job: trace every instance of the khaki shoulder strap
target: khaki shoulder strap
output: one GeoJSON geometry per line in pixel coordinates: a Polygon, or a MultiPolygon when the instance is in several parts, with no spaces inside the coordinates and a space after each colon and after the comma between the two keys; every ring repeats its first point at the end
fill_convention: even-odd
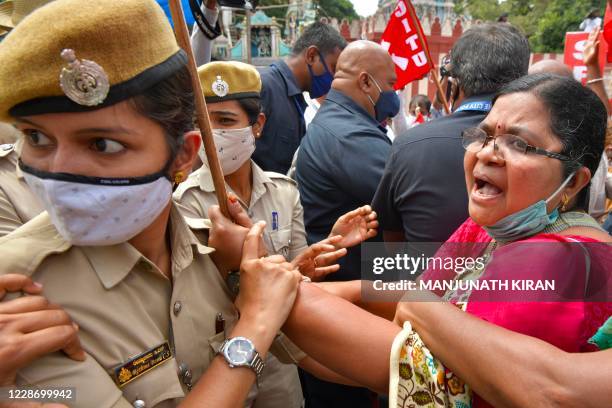
{"type": "Polygon", "coordinates": [[[9,234],[1,238],[0,241],[0,274],[17,273],[31,276],[36,270],[45,258],[51,255],[65,252],[72,246],[57,231],[50,219],[47,212],[44,212],[39,215],[9,234]]]}

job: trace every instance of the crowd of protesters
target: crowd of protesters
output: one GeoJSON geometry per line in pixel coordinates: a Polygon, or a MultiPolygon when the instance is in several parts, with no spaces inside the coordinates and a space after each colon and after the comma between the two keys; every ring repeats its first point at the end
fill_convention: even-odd
{"type": "MultiPolygon", "coordinates": [[[[190,36],[198,76],[190,75],[188,54],[180,47],[167,17],[155,0],[8,0],[0,5],[10,18],[0,22],[0,190],[0,388],[0,407],[44,407],[49,401],[76,407],[207,407],[306,408],[408,406],[454,407],[523,406],[603,407],[612,402],[612,127],[608,127],[610,108],[598,57],[601,19],[595,9],[582,24],[590,34],[584,49],[586,86],[575,80],[566,65],[550,59],[531,65],[528,38],[504,16],[497,22],[474,25],[457,40],[443,62],[441,88],[447,91],[451,113],[444,113],[442,95],[409,97],[394,87],[397,79],[394,61],[382,45],[363,40],[348,43],[335,28],[317,21],[303,30],[289,57],[262,68],[235,61],[211,61],[212,36],[195,25],[190,36]],[[390,251],[398,244],[435,243],[435,253],[448,259],[475,257],[484,261],[458,270],[427,266],[413,283],[455,282],[455,289],[407,290],[391,300],[368,297],[372,284],[364,275],[365,254],[375,247],[390,251]],[[203,146],[192,80],[199,83],[228,197],[220,208],[208,153],[203,146]],[[557,283],[554,294],[538,288],[523,296],[462,289],[462,283],[519,280],[557,283]],[[46,390],[62,392],[45,400],[46,390]]],[[[208,0],[200,5],[206,26],[217,26],[218,1],[208,0]]]]}

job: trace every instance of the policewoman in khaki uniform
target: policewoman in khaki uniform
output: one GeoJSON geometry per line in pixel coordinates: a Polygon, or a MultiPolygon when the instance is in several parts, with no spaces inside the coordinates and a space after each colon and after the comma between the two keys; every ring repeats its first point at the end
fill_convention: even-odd
{"type": "MultiPolygon", "coordinates": [[[[294,180],[282,174],[264,171],[250,158],[255,149],[255,141],[260,135],[266,119],[261,110],[260,95],[262,85],[259,73],[253,66],[239,62],[230,61],[208,63],[197,69],[206,102],[219,158],[231,200],[238,201],[252,220],[266,220],[265,242],[270,253],[280,254],[289,260],[295,259],[307,246],[300,196],[294,180]]],[[[207,218],[208,209],[216,203],[213,181],[203,149],[200,149],[200,158],[204,164],[197,170],[189,175],[188,179],[178,187],[173,198],[179,203],[181,212],[188,218],[207,218]]],[[[356,245],[373,236],[378,225],[375,214],[368,205],[347,213],[339,218],[330,234],[331,242],[340,249],[356,245]]],[[[337,268],[320,268],[308,277],[318,281],[323,275],[319,271],[334,272],[337,268]]]]}
{"type": "MultiPolygon", "coordinates": [[[[201,137],[192,130],[193,102],[185,55],[179,48],[162,10],[153,0],[56,0],[30,15],[0,43],[0,121],[14,122],[26,137],[19,163],[26,181],[47,210],[0,241],[0,275],[18,271],[45,285],[43,295],[66,310],[79,326],[80,339],[88,357],[84,362],[73,361],[60,352],[49,354],[18,372],[16,385],[36,385],[40,387],[75,387],[75,398],[67,403],[76,407],[110,407],[241,406],[256,377],[265,378],[265,357],[272,343],[282,361],[299,361],[302,357],[278,332],[294,301],[301,274],[279,256],[260,258],[259,240],[265,225],[256,223],[244,242],[245,228],[228,222],[217,238],[212,228],[209,248],[198,241],[171,200],[172,185],[181,182],[197,155],[201,137]],[[220,272],[240,267],[240,291],[235,304],[220,272]],[[269,281],[254,286],[254,276],[269,281]],[[234,255],[243,249],[242,262],[234,255]]],[[[220,220],[218,207],[210,210],[214,219],[220,220]]]]}
{"type": "MultiPolygon", "coordinates": [[[[295,182],[287,176],[273,172],[265,172],[250,159],[255,147],[255,140],[260,134],[265,122],[265,116],[261,111],[260,97],[261,83],[259,72],[251,65],[233,61],[209,63],[199,68],[198,73],[206,101],[214,137],[227,188],[232,193],[230,200],[238,201],[252,220],[265,220],[267,225],[264,237],[269,252],[281,255],[291,261],[308,247],[303,220],[303,211],[295,182]]],[[[266,361],[268,373],[262,384],[268,386],[261,390],[254,406],[265,408],[271,406],[269,401],[274,400],[274,406],[290,408],[301,406],[302,402],[300,385],[296,367],[280,363],[274,356],[269,355],[266,361]]],[[[209,208],[216,204],[215,190],[204,151],[200,149],[200,158],[204,164],[176,189],[174,196],[186,218],[206,219],[209,208]]],[[[346,214],[334,227],[330,236],[342,235],[334,243],[349,245],[354,241],[361,242],[362,238],[367,238],[367,228],[377,228],[375,218],[368,206],[346,214]],[[366,228],[362,237],[359,227],[366,228]]],[[[315,278],[322,276],[318,273],[310,277],[315,278]]],[[[327,268],[331,272],[336,268],[327,268]]]]}
{"type": "MultiPolygon", "coordinates": [[[[297,190],[291,180],[281,174],[265,172],[249,159],[254,147],[253,132],[260,132],[259,113],[259,93],[261,89],[261,81],[257,70],[250,65],[238,62],[214,62],[203,66],[199,71],[205,94],[221,165],[230,189],[236,193],[232,200],[237,199],[253,220],[267,220],[272,231],[263,234],[271,251],[292,259],[307,247],[304,231],[302,210],[297,190]],[[249,179],[248,183],[233,183],[239,178],[249,179]],[[253,112],[254,124],[249,117],[249,110],[253,112]],[[237,188],[245,186],[247,191],[237,188]]],[[[273,355],[268,355],[266,362],[266,376],[260,384],[264,386],[257,394],[254,406],[264,408],[270,407],[297,408],[302,406],[303,398],[296,365],[281,364],[273,355]]],[[[189,221],[192,217],[198,219],[208,217],[207,210],[217,202],[209,167],[205,164],[176,189],[175,200],[186,206],[182,211],[189,221]]],[[[206,164],[206,156],[201,148],[199,157],[206,164]]]]}

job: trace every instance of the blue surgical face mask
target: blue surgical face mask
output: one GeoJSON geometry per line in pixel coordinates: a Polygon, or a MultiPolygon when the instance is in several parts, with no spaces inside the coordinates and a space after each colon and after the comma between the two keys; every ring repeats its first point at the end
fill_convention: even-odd
{"type": "Polygon", "coordinates": [[[547,206],[566,186],[573,179],[574,173],[572,173],[552,195],[546,200],[541,200],[525,208],[502,219],[491,226],[483,227],[492,238],[501,243],[516,241],[536,234],[542,231],[549,225],[555,222],[560,215],[557,207],[548,215],[547,206]]]}
{"type": "Polygon", "coordinates": [[[311,87],[309,92],[311,99],[316,99],[327,94],[331,88],[332,83],[334,78],[327,65],[323,56],[319,50],[320,60],[325,70],[323,74],[319,75],[315,75],[313,72],[312,66],[308,64],[308,68],[311,78],[311,87]]]}
{"type": "Polygon", "coordinates": [[[372,75],[368,74],[380,92],[377,102],[375,103],[370,95],[366,94],[370,101],[374,107],[376,119],[379,123],[381,123],[389,118],[395,117],[400,112],[400,99],[394,90],[382,91],[382,89],[372,75]]]}

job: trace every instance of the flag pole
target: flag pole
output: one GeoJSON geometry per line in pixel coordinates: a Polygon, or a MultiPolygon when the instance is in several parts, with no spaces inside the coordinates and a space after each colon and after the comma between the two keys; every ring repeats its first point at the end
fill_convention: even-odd
{"type": "Polygon", "coordinates": [[[451,114],[448,102],[446,98],[446,95],[443,90],[434,64],[432,63],[433,67],[431,71],[434,81],[438,90],[439,95],[440,93],[440,98],[444,107],[446,114],[451,114]]]}
{"type": "Polygon", "coordinates": [[[436,69],[436,65],[431,57],[429,49],[424,35],[418,22],[418,18],[416,14],[412,4],[410,0],[406,0],[407,4],[407,8],[410,14],[412,20],[415,24],[416,29],[418,37],[426,53],[426,55],[432,67],[431,72],[433,78],[439,93],[446,114],[451,114],[450,110],[449,105],[444,92],[441,85],[436,69]]]}
{"type": "Polygon", "coordinates": [[[197,68],[189,39],[189,35],[180,0],[170,0],[169,4],[174,26],[174,30],[177,41],[179,45],[188,55],[188,68],[194,93],[197,123],[200,130],[208,163],[210,169],[217,198],[222,213],[226,218],[231,218],[228,210],[227,197],[222,170],[217,155],[217,151],[215,145],[205,100],[203,94],[201,84],[197,72],[197,68]]]}

